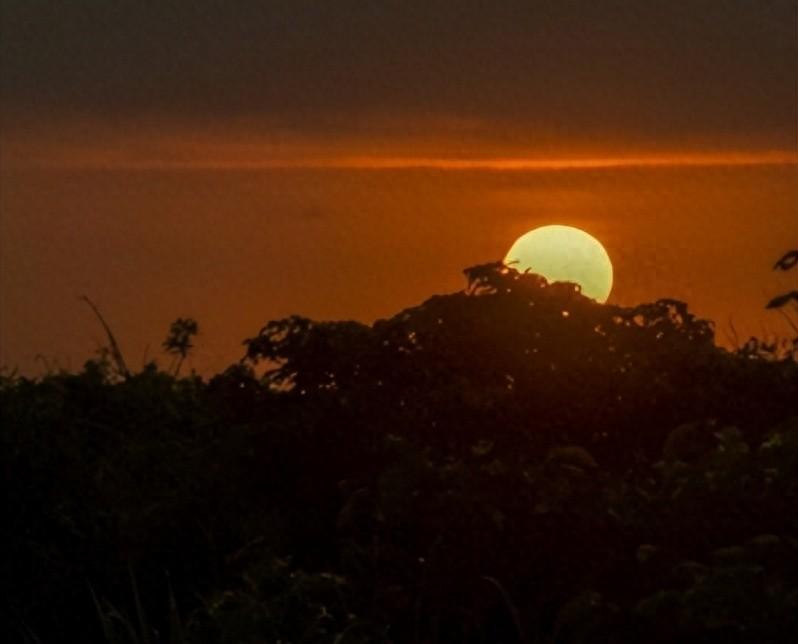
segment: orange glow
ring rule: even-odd
[[[380,134],[330,137],[270,132],[252,123],[232,123],[218,131],[196,124],[189,125],[166,122],[133,123],[117,128],[66,119],[43,126],[12,123],[1,136],[0,161],[5,167],[32,168],[74,168],[116,170],[340,170],[421,170],[519,172],[621,169],[628,168],[798,166],[798,151],[790,149],[766,149],[746,147],[713,149],[708,142],[691,147],[665,142],[660,147],[636,149],[619,141],[554,142],[545,133],[534,136],[535,143],[524,145],[522,136],[513,141],[495,140],[474,127],[473,131],[456,123],[405,124],[414,134],[398,137],[391,130]]]
[[[294,312],[321,319],[348,318],[373,321],[431,295],[462,288],[461,269],[474,263],[501,258],[515,238],[533,228],[555,222],[590,230],[604,243],[616,269],[612,302],[629,305],[666,296],[686,300],[698,314],[717,320],[719,342],[784,331],[784,320],[761,309],[770,296],[787,288],[769,268],[797,233],[798,152],[750,147],[712,149],[708,143],[687,148],[669,140],[657,147],[639,148],[617,141],[551,143],[551,137],[519,137],[513,145],[444,127],[441,135],[419,126],[412,137],[385,135],[342,136],[267,134],[254,126],[252,136],[240,123],[224,129],[165,123],[113,128],[99,123],[55,122],[4,130],[0,147],[3,261],[27,268],[3,286],[6,305],[20,314],[0,318],[0,335],[19,339],[5,360],[33,370],[35,353],[78,356],[92,348],[91,328],[75,295],[88,294],[102,307],[132,355],[141,355],[177,315],[192,315],[205,328],[196,366],[207,371],[220,369],[239,357],[240,341],[267,320]],[[523,140],[548,141],[523,148]]]
[[[370,170],[419,170],[519,172],[650,168],[703,167],[798,166],[798,154],[778,153],[760,154],[726,154],[684,156],[552,159],[494,158],[466,159],[449,158],[371,157],[366,156],[310,159],[274,159],[229,161],[201,160],[110,160],[106,157],[94,159],[77,157],[70,160],[49,159],[29,164],[38,167],[120,170],[276,170],[282,169],[315,170],[331,169]]]
[[[346,157],[327,160],[286,163],[277,161],[267,162],[264,167],[343,168],[358,169],[424,169],[447,170],[534,171],[608,169],[616,168],[701,167],[780,165],[798,165],[798,154],[775,152],[759,154],[708,154],[638,157],[564,158],[490,158],[468,159],[445,158],[379,157]],[[260,165],[256,161],[243,166],[256,168]]]

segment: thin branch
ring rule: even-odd
[[[788,313],[781,308],[777,309],[777,310],[784,318],[796,334],[798,334],[798,324],[796,324],[788,314]]]
[[[147,344],[144,349],[143,355],[142,358],[142,369],[144,369],[147,365],[147,356],[149,352],[150,346],[150,344]]]
[[[178,358],[177,363],[174,369],[173,375],[176,379],[178,377],[183,363],[185,358],[185,354],[180,354]]]
[[[85,295],[79,298],[87,303],[94,313],[103,327],[108,338],[112,356],[116,364],[118,372],[126,378],[130,378],[130,373],[126,365],[118,344],[109,326],[94,303]]]
[[[728,329],[724,329],[724,333],[727,339],[734,348],[735,350],[739,350],[741,346],[738,333],[734,324],[731,316],[729,316],[728,321]]]
[[[482,576],[481,578],[495,587],[499,592],[507,608],[518,636],[518,641],[522,644],[526,644],[527,640],[524,633],[519,612],[506,589],[502,585],[496,578],[488,576]]]

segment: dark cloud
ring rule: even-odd
[[[612,137],[625,140],[748,141],[760,146],[783,147],[795,145],[797,104],[798,4],[795,0],[575,1],[353,1],[284,0],[223,2],[197,1],[151,3],[97,0],[3,0],[2,47],[3,100],[7,112],[39,116],[75,115],[112,121],[133,115],[208,121],[241,117],[306,132],[369,129],[374,114],[407,119],[441,116],[480,121],[498,138],[545,134],[568,138]]]

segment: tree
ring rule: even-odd
[[[175,377],[178,376],[182,365],[185,359],[193,348],[192,339],[198,332],[198,324],[193,318],[178,318],[171,325],[167,336],[162,345],[165,351],[173,357],[173,365],[172,372]]]

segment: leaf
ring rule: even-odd
[[[769,309],[780,308],[784,306],[792,300],[795,300],[798,304],[798,291],[791,291],[791,292],[778,296],[774,298],[767,304],[766,308]]]
[[[597,468],[598,464],[594,458],[585,448],[575,445],[570,446],[556,447],[550,449],[547,454],[546,461],[565,466],[573,466],[585,470],[592,470]]]
[[[169,629],[170,637],[170,644],[185,644],[185,639],[183,633],[182,625],[170,578],[167,575],[167,580],[169,599],[170,627]]]
[[[115,640],[114,630],[108,615],[103,609],[93,589],[90,584],[89,588],[92,598],[95,607],[100,621],[106,642],[110,644]]]
[[[637,548],[636,555],[637,561],[642,564],[642,563],[646,563],[654,557],[659,551],[657,547],[651,544],[642,544]]]
[[[686,463],[692,462],[703,455],[712,447],[713,437],[706,427],[700,423],[687,423],[677,427],[668,434],[663,449],[663,458],[668,463],[679,461]]]
[[[133,627],[128,619],[123,615],[106,599],[101,603],[94,592],[93,588],[89,586],[93,601],[99,617],[101,624],[105,641],[109,644],[138,644],[139,639]],[[114,621],[120,624],[124,627],[127,638],[121,637],[114,625]]]
[[[518,608],[503,585],[496,578],[489,576],[482,576],[481,578],[493,586],[497,589],[510,615],[517,634],[518,640],[523,644],[527,642],[523,629]]]
[[[142,604],[133,568],[131,563],[129,563],[128,567],[133,595],[138,619],[142,644],[152,644],[152,639],[147,622],[146,614]]]
[[[798,250],[791,250],[778,260],[774,266],[774,270],[781,270],[785,271],[790,269],[798,265]]]

